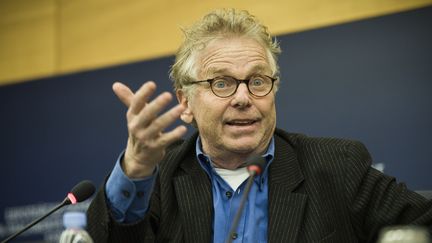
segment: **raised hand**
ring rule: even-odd
[[[123,170],[128,177],[133,178],[141,178],[152,174],[156,165],[160,162],[165,154],[167,146],[179,139],[186,133],[186,127],[181,125],[170,131],[163,131],[177,119],[184,110],[184,107],[180,104],[170,109],[163,114],[159,114],[173,99],[172,95],[168,92],[164,92],[151,101],[149,99],[156,89],[156,84],[151,81],[144,83],[135,94],[124,84],[117,82],[113,84],[113,91],[124,104],[128,107],[127,116],[127,124],[129,136],[125,153],[122,163]]]

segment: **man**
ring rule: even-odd
[[[164,92],[151,101],[149,97],[155,92],[156,84],[148,81],[135,94],[123,84],[117,83],[113,85],[114,92],[128,108],[127,117],[129,136],[126,149],[117,162],[113,171],[89,208],[89,230],[96,242],[224,242],[228,235],[236,242],[374,242],[380,229],[385,225],[408,224],[432,225],[432,204],[422,197],[397,184],[393,180],[370,167],[371,159],[363,145],[357,142],[336,139],[312,138],[297,134],[291,134],[276,128],[275,96],[279,85],[277,57],[281,50],[262,24],[245,11],[216,10],[185,31],[185,42],[180,46],[171,74],[179,104],[163,114],[159,114],[173,98]],[[243,163],[251,156],[262,156],[266,162],[263,173],[255,178],[238,226],[233,234],[228,233],[243,193],[248,175]],[[184,125],[169,131],[164,130],[179,118],[196,127],[199,132],[184,141],[180,140],[187,130]]]

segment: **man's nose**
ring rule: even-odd
[[[239,106],[242,107],[250,105],[251,101],[251,94],[250,94],[247,86],[245,83],[241,83],[238,87],[236,93],[235,93],[231,102],[231,105],[235,106]]]

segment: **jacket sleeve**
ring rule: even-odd
[[[395,178],[386,175],[371,167],[370,164],[371,159],[365,147],[360,143],[353,143],[346,151],[346,160],[350,162],[345,174],[345,182],[351,215],[351,220],[358,237],[365,241],[370,242],[376,239],[380,229],[385,226],[392,225],[407,225],[409,224],[426,226],[431,233],[432,229],[432,202],[412,191],[408,190],[405,184],[396,182]]]
[[[158,197],[158,181],[157,179],[150,203],[150,209],[143,219],[137,222],[129,224],[124,224],[116,222],[108,205],[105,193],[105,184],[100,188],[90,205],[87,212],[88,224],[87,228],[95,243],[96,242],[155,242],[155,234],[158,224],[158,203],[156,202]]]

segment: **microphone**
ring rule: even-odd
[[[243,211],[244,206],[249,194],[254,179],[257,175],[261,174],[264,169],[266,162],[266,161],[263,157],[259,156],[250,156],[246,161],[246,163],[247,169],[250,175],[247,182],[240,204],[235,216],[228,235],[227,238],[226,242],[228,243],[232,243],[233,239],[235,239],[235,232],[238,226],[239,221]]]
[[[10,241],[44,219],[56,211],[64,206],[81,202],[87,199],[92,196],[95,191],[95,187],[90,180],[84,180],[79,183],[73,187],[71,191],[69,192],[64,200],[50,211],[44,215],[30,223],[22,229],[9,237],[0,243],[5,243]]]
[[[68,193],[66,198],[64,199],[67,201],[65,205],[74,204],[81,202],[87,199],[92,196],[95,191],[95,187],[92,182],[88,180],[84,180],[79,183],[73,187],[70,193]]]

